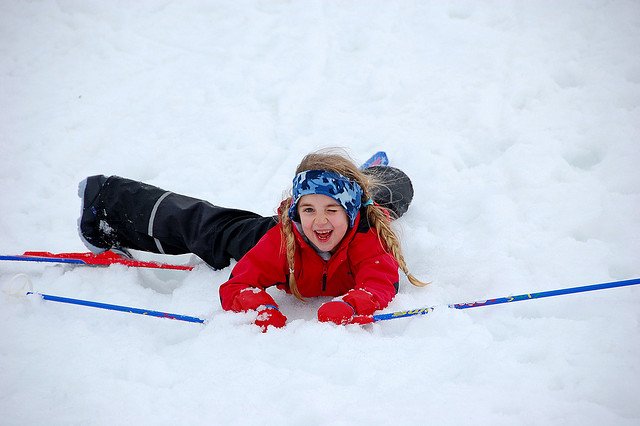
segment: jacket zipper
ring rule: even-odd
[[[322,283],[322,292],[324,292],[326,291],[327,279],[327,262],[324,262],[323,270]]]

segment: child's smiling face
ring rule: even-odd
[[[320,250],[331,252],[336,248],[348,230],[349,220],[346,212],[342,206],[332,198],[328,196],[320,194],[311,194],[302,196],[298,203],[298,211],[304,235]]]

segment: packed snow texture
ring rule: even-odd
[[[345,147],[358,163],[382,148],[413,180],[416,195],[407,214],[396,223],[411,272],[431,285],[416,289],[403,276],[399,294],[385,312],[439,305],[430,315],[345,328],[316,322],[319,299],[302,302],[280,292],[272,291],[289,321],[286,328],[262,333],[252,322],[254,315],[222,312],[217,291],[231,270],[213,271],[192,255],[174,257],[135,252],[139,258],[199,264],[194,272],[157,272],[121,267],[90,269],[2,262],[0,284],[10,289],[33,287],[43,293],[210,318],[206,326],[43,301],[37,297],[0,293],[0,422],[4,425],[125,424],[368,425],[372,424],[637,425],[640,421],[640,290],[634,286],[467,310],[448,309],[442,305],[640,277],[640,4],[636,1],[141,1],[11,1],[0,2],[0,145],[0,254],[16,254],[26,250],[83,251],[76,231],[78,182],[90,174],[117,174],[222,205],[272,215],[291,182],[296,165],[304,154],[326,146]]]

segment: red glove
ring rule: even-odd
[[[251,310],[256,310],[263,305],[270,305],[277,308],[277,304],[271,296],[267,292],[262,289],[254,288],[247,288],[240,291],[233,300],[231,307],[231,310],[235,312],[241,312]]]
[[[353,289],[348,292],[342,298],[342,300],[352,306],[356,314],[363,315],[372,315],[376,310],[380,309],[380,304],[372,294],[365,290],[361,289]]]
[[[254,323],[260,327],[261,327],[263,333],[265,333],[269,326],[280,328],[284,327],[286,323],[287,318],[278,309],[278,308],[272,305],[269,305],[258,311],[257,317]]]
[[[318,309],[318,320],[321,322],[332,322],[339,325],[354,324],[367,324],[373,322],[373,315],[356,315],[353,307],[349,304],[343,301],[332,301],[324,304]]]
[[[323,304],[318,311],[318,320],[322,322],[332,322],[339,325],[350,324],[365,324],[373,322],[373,314],[376,310],[380,309],[380,305],[374,296],[366,290],[360,289],[352,289],[343,297],[341,301],[333,301]]]
[[[323,304],[318,310],[318,320],[321,322],[332,322],[339,325],[348,324],[355,314],[355,311],[353,307],[347,303],[342,301],[331,301]]]

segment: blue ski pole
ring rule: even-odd
[[[38,295],[44,300],[57,302],[84,306],[130,313],[177,320],[195,323],[205,323],[206,321],[200,318],[189,316],[157,311],[125,306],[109,304],[85,300],[69,298],[33,292],[27,292],[26,295]]]
[[[446,307],[457,309],[465,309],[521,301],[543,298],[576,293],[640,284],[640,278],[603,283],[562,289],[517,295],[465,303],[450,304]],[[437,306],[432,306],[383,314],[373,315],[373,322],[427,314],[435,309]]]

